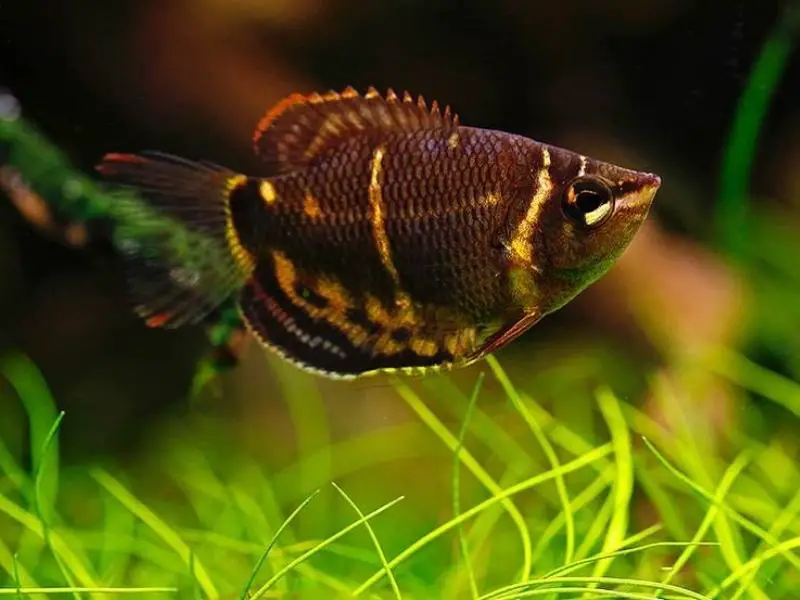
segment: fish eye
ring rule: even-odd
[[[614,212],[614,195],[610,187],[602,179],[592,176],[581,176],[571,181],[566,187],[562,201],[563,211],[570,219],[582,227],[591,228],[597,227],[604,223]]]

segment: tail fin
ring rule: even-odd
[[[252,271],[252,258],[239,242],[230,218],[229,200],[232,190],[245,180],[244,176],[207,162],[198,162],[160,153],[147,153],[139,155],[113,153],[105,156],[97,167],[98,171],[118,186],[120,192],[110,211],[113,241],[124,257],[129,285],[136,311],[150,326],[171,328],[200,321],[236,294]]]

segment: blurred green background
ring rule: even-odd
[[[497,356],[511,378],[559,421],[592,441],[604,436],[593,393],[600,384],[669,434],[681,413],[687,437],[721,461],[709,473],[718,473],[742,447],[780,445],[786,490],[776,490],[778,507],[797,477],[800,348],[800,62],[790,54],[798,32],[797,1],[583,0],[537,1],[487,0],[116,0],[0,1],[0,82],[19,99],[24,113],[87,174],[104,152],[155,149],[258,173],[249,138],[261,114],[287,93],[353,87],[406,90],[452,106],[465,124],[511,131],[660,175],[664,181],[647,226],[608,276]],[[267,473],[281,505],[293,505],[340,471],[353,476],[353,484],[377,504],[406,493],[407,543],[450,510],[451,456],[385,377],[354,383],[330,382],[300,373],[250,344],[237,367],[224,373],[195,398],[188,395],[198,361],[210,351],[204,329],[148,330],[130,311],[118,258],[103,238],[70,247],[5,201],[0,202],[0,352],[22,352],[41,372],[59,409],[67,413],[59,429],[61,465],[77,469],[76,488],[86,465],[116,465],[168,508],[172,498],[171,467],[197,468],[193,452],[209,452],[216,472],[239,473],[246,461]],[[482,364],[448,376],[409,383],[455,432]],[[18,387],[0,376],[0,438],[23,465],[32,460],[29,415]],[[526,454],[540,452],[524,423],[511,425],[500,381],[487,376],[484,409]],[[488,466],[520,475],[532,467],[506,463],[508,455],[489,446],[483,449]],[[760,82],[746,94],[749,77],[760,56],[767,56]],[[668,402],[652,390],[654,380],[671,389]],[[756,135],[751,163],[746,138],[751,128]],[[330,448],[360,443],[342,455]]]

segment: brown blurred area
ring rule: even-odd
[[[720,157],[733,111],[749,67],[780,9],[781,2],[691,2],[687,0],[561,0],[557,2],[409,0],[370,2],[363,0],[16,0],[0,6],[0,82],[20,98],[25,116],[38,123],[80,168],[89,170],[103,152],[157,149],[251,171],[258,169],[249,147],[252,130],[265,109],[290,92],[373,86],[411,91],[453,106],[465,124],[509,130],[660,174],[664,181],[650,222],[610,275],[503,354],[523,369],[529,356],[588,337],[606,336],[645,364],[658,364],[669,352],[736,338],[747,295],[738,278],[706,247]],[[190,410],[185,399],[195,362],[208,349],[202,330],[150,331],[129,313],[118,263],[107,244],[98,239],[77,250],[40,234],[7,202],[0,202],[0,348],[22,348],[41,366],[67,416],[63,432],[75,454],[126,449],[146,438],[147,425],[160,413]],[[796,159],[800,150],[800,72],[796,63],[779,93],[764,134],[753,184],[778,203],[799,202]],[[249,422],[255,438],[269,420],[277,432],[287,417],[280,401],[276,360],[250,351],[243,366],[226,378],[224,403],[213,410],[256,414]],[[335,415],[345,405],[342,432],[373,420],[394,418],[397,409],[381,396],[382,383],[351,386],[318,382]]]

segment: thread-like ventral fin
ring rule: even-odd
[[[526,314],[514,322],[510,323],[488,338],[481,347],[470,356],[467,362],[474,362],[487,356],[506,346],[518,338],[522,335],[541,319],[542,315],[536,312]]]
[[[380,138],[397,131],[411,132],[423,130],[453,130],[459,126],[458,116],[447,106],[442,110],[435,100],[429,106],[422,96],[415,98],[407,92],[400,97],[390,88],[384,96],[372,87],[362,96],[351,86],[341,92],[313,93],[309,95],[293,94],[285,98],[268,111],[257,126],[253,139],[255,153],[277,172],[284,172],[306,165],[317,156],[357,135],[368,135]]]

